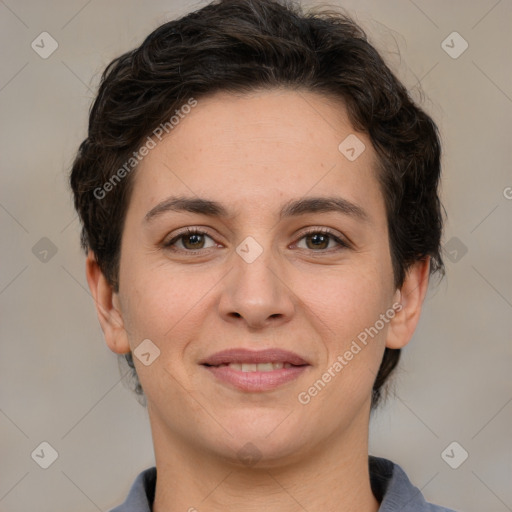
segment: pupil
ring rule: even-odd
[[[191,245],[196,245],[201,242],[197,239],[200,239],[201,235],[197,234],[191,234],[193,235],[188,235],[189,242],[191,240],[192,240]]]
[[[325,235],[321,234],[316,234],[311,236],[312,241],[313,240],[317,239],[315,240],[321,239],[320,242],[320,244],[325,243],[326,238],[328,238]],[[312,244],[318,247],[319,244],[314,242]]]

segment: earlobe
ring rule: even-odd
[[[96,260],[93,252],[89,251],[86,261],[86,275],[89,287],[94,300],[99,321],[104,334],[105,340],[110,349],[116,353],[121,354],[130,352],[130,348],[117,294],[113,290],[111,286],[103,274]]]
[[[411,339],[418,323],[420,316],[423,303],[428,288],[430,263],[430,256],[424,259],[417,261],[409,267],[403,285],[396,293],[400,298],[401,308],[395,308],[396,313],[394,317],[390,322],[386,340],[386,348],[399,349],[404,347]]]

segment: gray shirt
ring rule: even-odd
[[[420,490],[412,484],[400,466],[384,458],[369,456],[369,465],[371,489],[377,500],[381,503],[378,512],[456,512],[451,509],[431,504],[426,502]],[[152,512],[152,505],[154,500],[156,480],[156,467],[152,467],[140,473],[135,480],[124,503],[109,512]]]

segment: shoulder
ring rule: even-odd
[[[412,484],[403,469],[398,465],[389,460],[380,457],[370,456],[369,461],[370,480],[373,493],[381,503],[378,512],[394,512],[399,510],[402,512],[457,512],[452,509],[447,508],[427,502],[424,498],[420,490]]]
[[[120,505],[110,511],[111,512],[151,512],[152,504],[154,500],[156,481],[156,467],[151,467],[141,472],[136,478],[131,487],[128,495],[125,501]]]

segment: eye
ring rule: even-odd
[[[184,252],[190,254],[200,253],[206,249],[217,246],[216,241],[204,231],[197,228],[188,228],[163,244],[164,248],[177,252]],[[326,252],[331,242],[337,244],[339,248],[334,247],[334,250],[339,250],[349,248],[349,244],[341,239],[333,232],[325,228],[315,228],[302,234],[299,241],[306,240],[306,245],[305,249],[309,249],[315,252]],[[210,239],[212,243],[209,247],[205,245],[206,239]]]
[[[305,232],[299,240],[306,240],[306,249],[311,249],[317,252],[322,252],[329,247],[329,243],[333,241],[343,248],[349,248],[348,243],[343,241],[331,231],[327,229],[316,229]]]
[[[176,236],[167,242],[164,243],[164,247],[173,250],[183,251],[185,252],[194,253],[194,251],[201,250],[209,247],[205,247],[205,238],[211,239],[213,243],[210,247],[212,247],[216,245],[213,239],[205,232],[195,228],[187,228],[186,231]],[[178,241],[183,246],[175,249],[173,247]]]

